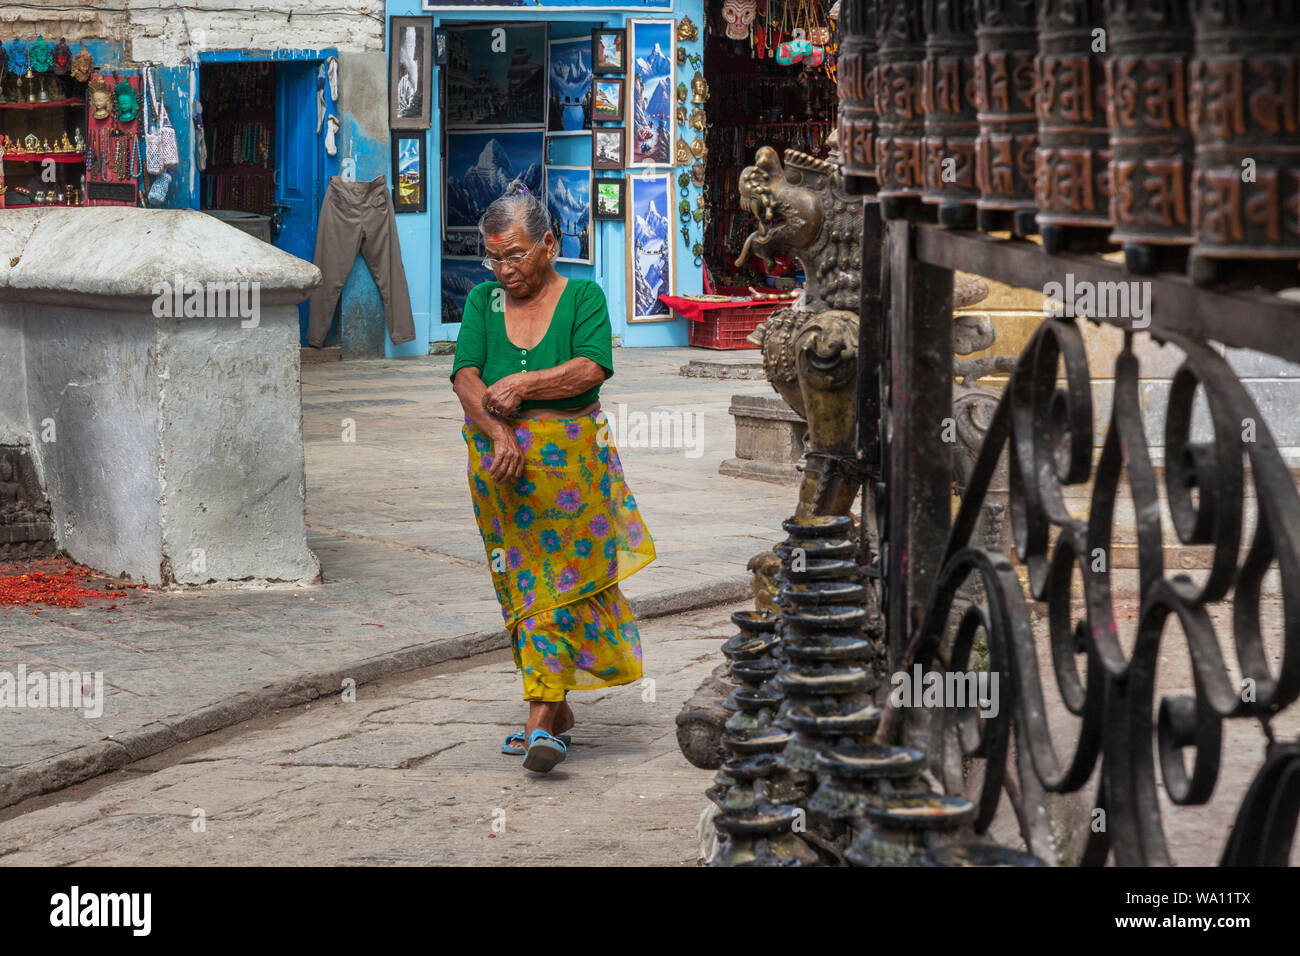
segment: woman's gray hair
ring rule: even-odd
[[[499,234],[517,226],[522,229],[528,241],[535,243],[541,241],[550,227],[549,215],[544,205],[521,180],[516,179],[509,184],[505,193],[490,204],[479,220],[479,232],[485,238],[490,234]]]

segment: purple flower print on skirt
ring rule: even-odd
[[[544,659],[544,662],[547,668],[553,673],[560,673],[564,670],[563,665],[558,658],[553,657],[549,657]]]
[[[631,521],[628,526],[628,539],[633,547],[639,545],[643,538],[643,534],[641,525],[639,521]]]
[[[557,497],[556,503],[558,508],[566,513],[571,514],[575,513],[581,509],[582,503],[580,494],[576,486],[571,485],[562,489]]]
[[[608,517],[602,514],[598,514],[589,524],[589,530],[593,537],[598,538],[603,538],[608,535],[610,528],[610,523]]]
[[[557,587],[560,592],[566,592],[572,589],[579,581],[579,569],[574,565],[567,565],[557,581]]]
[[[576,659],[576,666],[581,669],[589,669],[596,661],[596,657],[592,651],[584,648],[579,654]]]
[[[532,447],[533,437],[528,430],[520,428],[515,428],[515,435],[522,451],[526,452]]]
[[[566,436],[571,440],[575,440],[582,434],[582,428],[581,423],[575,420],[566,422],[565,429]]]
[[[608,466],[611,473],[617,477],[623,477],[624,474],[622,464],[616,451],[611,447],[610,452]]]
[[[513,546],[507,550],[507,563],[509,568],[513,570],[517,570],[522,566],[523,556],[521,550],[517,547]],[[494,521],[498,520],[494,518]]]

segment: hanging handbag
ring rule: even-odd
[[[148,203],[156,207],[162,206],[166,201],[172,180],[171,172],[165,171],[153,179],[148,195]]]
[[[155,70],[151,67],[145,67],[145,78],[146,101],[152,98],[156,107],[156,124],[151,131],[146,120],[145,146],[146,150],[146,168],[152,175],[156,175],[168,168],[179,164],[179,154],[175,130],[171,125],[163,100],[156,90],[155,79]]]

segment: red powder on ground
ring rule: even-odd
[[[16,568],[0,569],[0,607],[19,606],[30,604],[43,604],[53,607],[85,607],[85,599],[121,599],[129,589],[142,586],[115,584],[96,575],[91,570],[60,560],[33,563],[50,569],[38,570],[30,566],[20,571]],[[101,589],[86,586],[93,581],[97,583],[102,582]],[[118,605],[114,604],[106,609],[114,609]]]

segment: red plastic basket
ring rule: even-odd
[[[693,346],[723,350],[757,349],[759,347],[746,340],[748,336],[777,309],[789,303],[770,302],[760,304],[705,310],[700,321],[689,321],[689,344]]]

